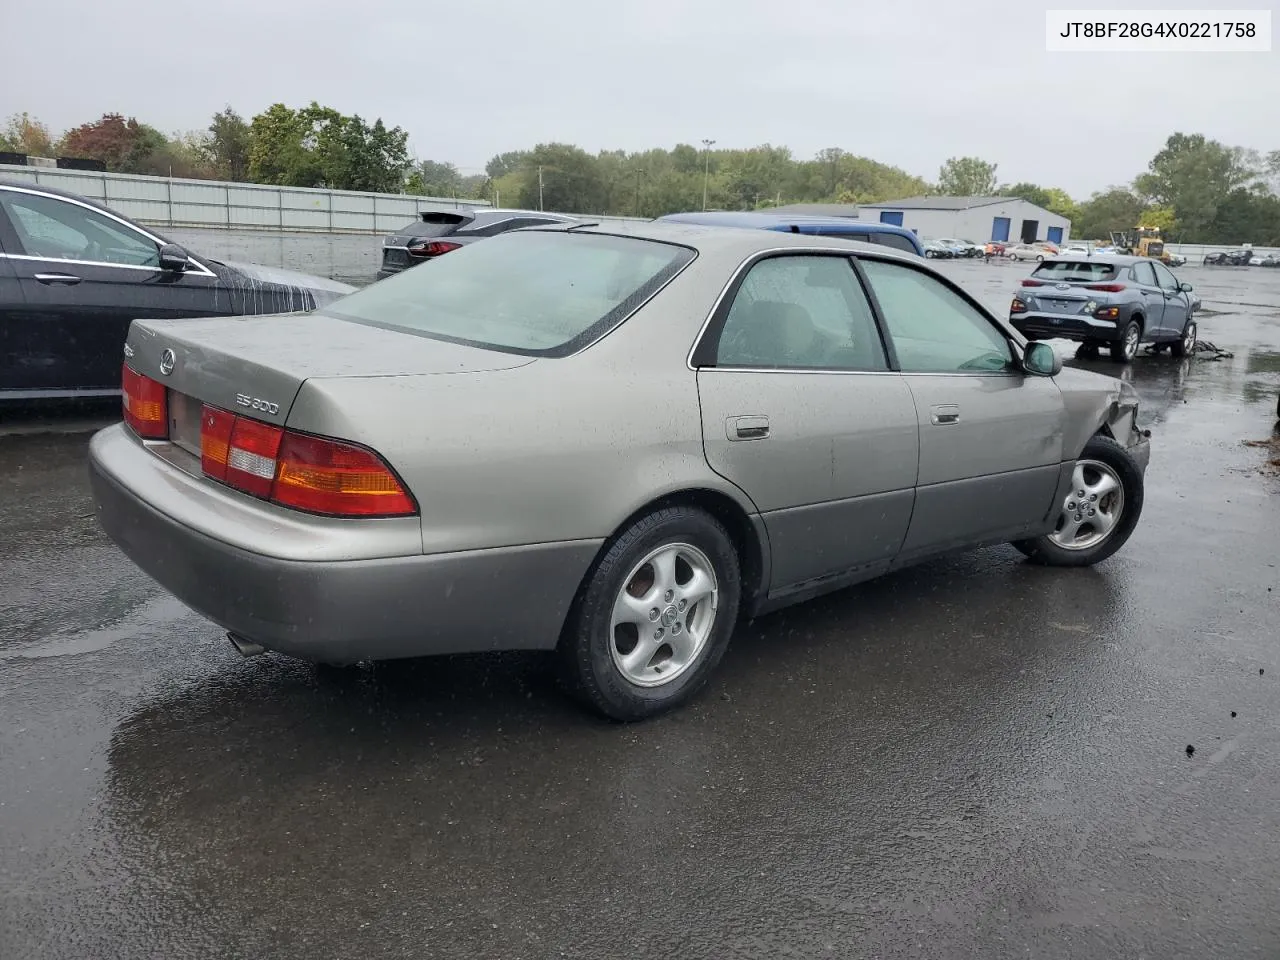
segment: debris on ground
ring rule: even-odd
[[[1195,353],[1198,359],[1213,361],[1234,358],[1234,353],[1224,349],[1209,341],[1203,340],[1198,340],[1195,349]],[[1155,355],[1163,352],[1169,345],[1164,343],[1156,344],[1145,345],[1144,350],[1148,355]]]
[[[1217,360],[1234,358],[1234,353],[1219,347],[1210,341],[1203,340],[1199,340],[1196,345],[1195,351],[1197,355],[1205,354],[1198,359]]]
[[[1263,466],[1263,469],[1272,472],[1280,471],[1280,433],[1265,439],[1253,440],[1243,440],[1242,444],[1248,447],[1259,448],[1267,451],[1268,458]]]

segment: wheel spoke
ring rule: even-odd
[[[710,596],[714,590],[715,586],[710,576],[700,568],[694,568],[693,575],[688,582],[677,587],[676,592],[677,598],[685,600],[689,607]]]
[[[679,633],[668,633],[665,642],[671,647],[674,664],[679,665],[688,661],[694,654],[698,647],[699,640],[686,629],[682,629]]]
[[[653,605],[646,602],[646,598],[635,598],[624,589],[619,594],[615,602],[612,615],[612,627],[624,623],[633,623],[642,631],[651,626],[649,612]]]
[[[634,648],[628,653],[621,656],[620,661],[621,665],[626,672],[633,676],[641,675],[662,643],[654,638],[652,628],[642,633],[639,640]]]
[[[668,590],[674,591],[677,587],[676,576],[676,566],[677,552],[675,548],[670,548],[662,551],[652,558],[651,563],[654,574],[654,588],[659,594],[663,598]]]
[[[1118,519],[1117,515],[1112,512],[1098,511],[1095,516],[1088,518],[1099,535],[1107,535],[1115,525]]]
[[[1092,495],[1096,495],[1100,499],[1104,496],[1119,489],[1119,484],[1116,478],[1110,473],[1101,473],[1099,480],[1094,484],[1083,487]]]
[[[1083,521],[1077,521],[1074,514],[1070,514],[1064,513],[1062,526],[1055,535],[1062,543],[1071,544],[1077,539]]]

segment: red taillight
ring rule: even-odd
[[[243,417],[237,417],[233,427],[227,456],[226,483],[257,497],[270,497],[273,483],[277,474],[277,455],[284,432],[281,428]]]
[[[1013,298],[1011,306],[1011,313],[1019,313],[1026,312],[1027,310],[1026,304],[1022,301],[1016,298]]]
[[[136,372],[127,363],[122,366],[122,407],[124,421],[142,439],[167,439],[168,433],[167,393],[162,384]]]
[[[459,248],[463,245],[455,242],[437,241],[421,241],[409,244],[407,248],[410,254],[419,257],[431,257],[443,254]]]
[[[278,468],[271,498],[277,503],[317,513],[347,516],[403,515],[416,513],[414,503],[389,468],[372,452],[354,445],[317,437],[287,433],[280,449]]]
[[[411,515],[417,512],[416,505],[387,465],[373,451],[345,442],[300,434],[206,405],[203,409],[201,439],[203,473],[211,478],[250,494],[289,507],[323,515],[358,517]]]
[[[202,409],[201,434],[201,450],[202,470],[205,475],[220,481],[226,482],[227,464],[232,430],[237,416],[223,410],[206,405]]]
[[[1034,280],[1030,279],[1025,279],[1020,282],[1023,287],[1036,287],[1045,285],[1045,281]]]
[[[1126,289],[1125,284],[1113,283],[1102,283],[1098,284],[1086,284],[1084,289],[1106,292],[1115,293],[1120,292]]]

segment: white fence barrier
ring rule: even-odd
[[[1224,244],[1214,245],[1167,243],[1165,249],[1186,257],[1189,265],[1202,263],[1204,255],[1211,252],[1225,252],[1242,248],[1240,244]],[[1255,256],[1263,256],[1280,253],[1280,248],[1255,246],[1252,249]]]
[[[139,222],[159,227],[302,232],[385,234],[416,218],[421,211],[492,206],[484,201],[290,187],[141,176],[42,167],[0,164],[0,177],[28,181],[92,198]]]

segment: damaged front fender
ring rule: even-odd
[[[1117,443],[1137,453],[1144,452],[1149,433],[1138,426],[1139,397],[1135,389],[1125,381],[1074,368],[1066,368],[1055,379],[1062,392],[1065,413],[1064,458],[1071,459],[1078,457],[1091,437],[1100,432],[1113,438]],[[1139,456],[1144,468],[1147,457]]]

